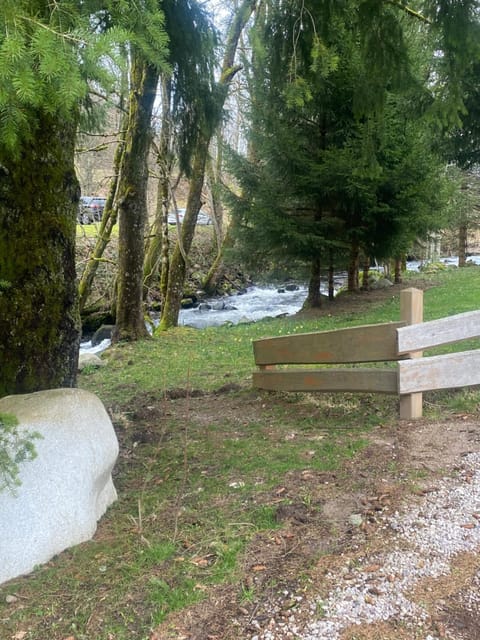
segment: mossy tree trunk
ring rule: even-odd
[[[233,247],[234,241],[231,231],[231,226],[229,226],[225,234],[220,250],[210,268],[206,277],[202,284],[202,286],[207,295],[214,295],[217,291],[219,283],[225,272],[224,256],[225,250]]]
[[[30,140],[22,145],[17,156],[13,157],[0,148],[0,396],[16,393],[24,393],[59,387],[73,387],[76,383],[80,334],[80,324],[75,266],[75,242],[77,211],[80,191],[74,168],[75,123],[61,120],[54,115],[37,114],[38,123]]]
[[[128,124],[125,136],[125,145],[120,172],[118,191],[119,235],[119,258],[117,285],[116,324],[112,337],[113,341],[128,340],[136,340],[148,336],[143,313],[143,280],[144,240],[147,221],[147,202],[146,197],[148,178],[148,153],[151,142],[151,119],[159,73],[154,66],[146,62],[142,55],[134,50],[132,54],[131,71],[131,85],[128,110]]]
[[[158,330],[162,331],[177,325],[187,270],[186,256],[188,256],[193,241],[198,213],[200,209],[206,162],[210,137],[202,136],[196,148],[189,184],[189,189],[186,210],[181,229],[181,239],[176,243],[170,263],[169,269],[168,286],[165,298]]]
[[[166,294],[169,266],[169,245],[168,212],[171,199],[171,192],[170,181],[174,157],[171,150],[172,140],[171,111],[171,81],[163,76],[161,80],[162,102],[162,126],[158,148],[157,164],[159,172],[159,180],[157,190],[157,200],[155,217],[146,246],[144,264],[144,274],[143,291],[144,299],[147,299],[149,292],[159,282],[159,272],[161,275],[160,288],[163,300]]]

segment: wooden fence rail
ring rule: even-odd
[[[274,391],[343,392],[370,392],[400,395],[400,418],[410,419],[422,416],[422,391],[480,385],[480,349],[426,358],[421,357],[424,349],[460,341],[480,336],[480,310],[423,323],[423,292],[416,289],[407,289],[401,292],[400,313],[402,321],[334,330],[269,338],[253,341],[255,362],[259,369],[253,373],[253,384],[258,388]],[[311,365],[356,364],[397,361],[397,368],[354,368],[324,366],[316,369]],[[309,369],[294,367],[278,368],[279,365],[310,365]]]

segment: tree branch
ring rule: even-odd
[[[431,21],[427,17],[416,11],[404,3],[400,0],[385,0],[387,4],[394,6],[404,11],[409,15],[414,17],[425,23],[430,25]]]

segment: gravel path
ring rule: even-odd
[[[451,576],[451,563],[463,553],[476,552],[480,547],[480,452],[465,455],[455,476],[441,480],[430,490],[408,503],[402,511],[385,518],[380,532],[389,542],[388,551],[364,558],[353,566],[350,562],[337,571],[326,576],[333,586],[327,598],[308,601],[300,595],[290,594],[298,604],[286,622],[272,622],[252,636],[250,640],[279,640],[295,638],[302,640],[339,640],[348,628],[355,625],[362,629],[361,638],[381,639],[379,635],[365,633],[365,626],[391,621],[412,632],[407,636],[429,640],[475,640],[480,637],[480,621],[474,635],[452,630],[440,623],[432,626],[431,612],[414,599],[413,591],[427,579],[435,580],[443,576]],[[476,572],[471,581],[471,587],[459,592],[457,603],[476,618],[480,611],[480,573]],[[436,628],[436,634],[432,635],[432,628]]]

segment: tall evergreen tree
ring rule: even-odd
[[[349,288],[357,288],[360,253],[380,256],[399,249],[414,235],[437,223],[432,217],[439,202],[432,185],[437,185],[438,174],[427,137],[406,122],[392,96],[404,96],[403,108],[418,121],[436,103],[423,64],[420,72],[413,63],[417,63],[417,51],[427,42],[433,59],[432,32],[436,29],[445,36],[450,20],[423,16],[402,4],[386,2],[278,2],[271,0],[255,32],[255,50],[252,73],[252,101],[250,134],[251,158],[247,160],[237,158],[235,171],[243,190],[241,197],[234,197],[238,231],[249,251],[266,251],[310,262],[311,270],[308,304],[319,304],[319,270],[323,261],[330,267],[334,256],[341,260],[349,252]],[[461,108],[461,100],[448,99],[448,110]],[[407,27],[413,21],[415,25],[415,40]],[[414,139],[424,142],[421,155]],[[418,206],[414,216],[409,207]],[[451,65],[451,75],[459,69]],[[416,159],[424,159],[424,169]],[[426,206],[430,195],[432,207]]]

